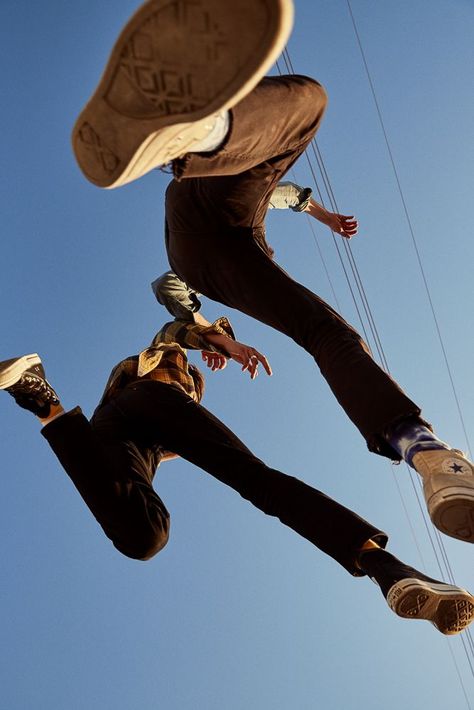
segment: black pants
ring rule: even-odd
[[[374,361],[367,346],[356,331],[324,301],[288,276],[265,252],[264,221],[270,197],[276,185],[303,151],[317,130],[326,104],[326,94],[318,83],[304,76],[265,78],[232,112],[231,132],[226,145],[214,154],[190,154],[178,164],[175,173],[179,178],[169,185],[166,198],[166,237],[168,256],[173,270],[195,290],[226,305],[239,310],[288,335],[312,355],[340,404],[365,438],[370,450],[396,460],[401,458],[386,442],[384,434],[389,426],[402,419],[420,414],[420,409]]]
[[[78,407],[53,421],[43,428],[42,432],[91,511],[117,549],[127,556],[138,559],[149,559],[166,544],[169,533],[169,513],[151,485],[162,450],[173,451],[232,488],[266,514],[274,516],[336,560],[353,575],[361,575],[354,563],[357,552],[366,540],[374,537],[383,547],[388,540],[385,534],[343,506],[299,480],[267,466],[260,460],[221,422],[177,387],[149,380],[128,386],[110,403],[97,410],[90,423]]]

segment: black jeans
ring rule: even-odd
[[[365,438],[370,450],[395,460],[401,459],[385,440],[386,430],[397,421],[420,414],[420,409],[374,361],[367,346],[357,332],[324,301],[286,274],[266,253],[264,221],[270,197],[276,185],[312,139],[319,125],[326,103],[326,96],[321,86],[311,79],[299,75],[265,79],[233,109],[230,135],[224,147],[213,154],[190,154],[177,164],[175,172],[179,179],[169,185],[166,197],[166,240],[169,259],[173,270],[196,291],[226,305],[239,310],[288,335],[312,355],[338,401]]]
[[[232,488],[266,514],[274,516],[336,560],[353,575],[362,575],[354,565],[357,552],[365,541],[373,537],[384,547],[387,541],[386,534],[322,493],[298,479],[266,466],[221,422],[202,406],[196,403],[177,387],[154,381],[146,380],[125,387],[112,402],[96,410],[90,424],[78,407],[53,421],[41,431],[106,534],[123,554],[136,559],[149,559],[166,544],[169,533],[169,513],[151,485],[163,450],[173,451]]]

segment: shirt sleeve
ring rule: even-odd
[[[190,287],[171,270],[166,272],[152,282],[151,286],[156,298],[168,311],[174,317],[181,320],[192,321],[194,313],[200,310],[201,306],[198,293]]]
[[[222,334],[235,341],[235,336],[231,325],[226,317],[221,317],[209,326],[205,326],[191,322],[177,319],[164,325],[160,331],[156,334],[150,346],[155,347],[161,343],[167,344],[176,343],[185,349],[204,350],[218,352],[225,355],[226,353],[217,347],[213,346],[205,337],[206,333],[213,333]]]
[[[280,181],[271,196],[269,205],[269,209],[291,209],[297,212],[301,212],[305,210],[310,200],[312,193],[312,189],[308,187],[304,188],[290,181]]]

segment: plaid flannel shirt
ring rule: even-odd
[[[204,350],[227,355],[224,351],[212,345],[205,338],[205,333],[213,333],[222,334],[235,341],[232,327],[227,318],[221,317],[210,326],[204,326],[177,319],[164,325],[153,339],[149,347],[144,350],[138,355],[128,357],[119,363],[113,368],[98,406],[104,405],[127,385],[144,377],[179,386],[191,397],[198,401],[193,380],[189,372],[186,349]]]

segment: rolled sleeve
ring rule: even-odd
[[[193,314],[201,309],[201,303],[198,297],[199,294],[178,277],[172,270],[166,272],[156,279],[151,284],[153,292],[159,303],[163,305],[173,317],[182,320],[189,321],[193,321]]]
[[[212,325],[206,326],[177,319],[164,325],[162,329],[157,333],[150,346],[155,347],[160,344],[168,344],[175,343],[185,349],[204,350],[227,354],[213,345],[205,338],[206,333],[215,333],[224,335],[235,341],[235,336],[231,325],[226,317],[220,317]]]
[[[297,212],[304,211],[309,203],[312,193],[312,189],[308,187],[304,188],[290,181],[282,181],[277,186],[271,196],[269,205],[269,209],[290,209]]]

